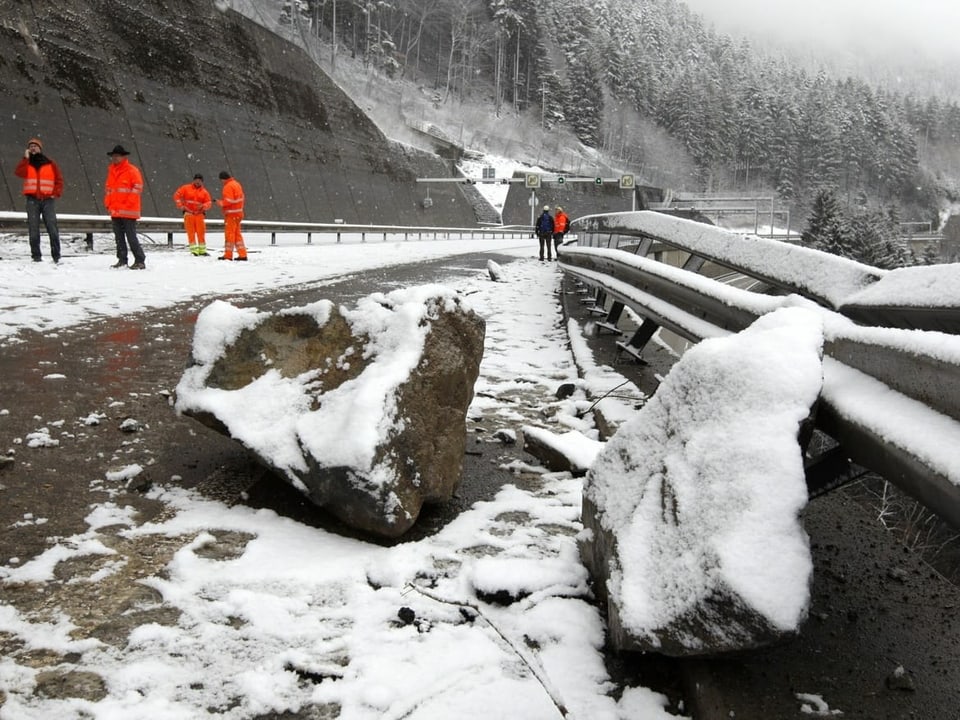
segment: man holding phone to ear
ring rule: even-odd
[[[22,192],[26,199],[26,207],[30,250],[33,261],[39,263],[42,259],[40,240],[40,221],[42,220],[49,236],[51,255],[54,263],[59,263],[61,249],[54,200],[62,196],[64,185],[62,174],[57,164],[43,153],[42,141],[35,137],[29,140],[23,156],[14,170],[15,175],[23,179],[23,188]]]

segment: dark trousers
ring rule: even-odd
[[[566,232],[555,232],[553,235],[553,240],[555,249],[558,256],[559,256],[559,248],[563,241],[564,236]]]
[[[137,236],[137,221],[133,219],[113,217],[112,222],[116,243],[117,258],[122,264],[127,264],[128,258],[128,246],[134,257],[135,261],[141,263],[145,262],[145,256]]]
[[[42,219],[49,237],[52,260],[59,261],[61,253],[61,248],[55,208],[55,200],[51,197],[40,200],[33,196],[26,196],[26,208],[28,227],[28,232],[31,255],[34,260],[40,260],[42,256],[40,242],[40,223]]]
[[[538,233],[539,245],[539,259],[543,261],[546,252],[546,260],[552,260],[552,238],[550,233]]]

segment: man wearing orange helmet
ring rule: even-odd
[[[62,195],[64,184],[61,172],[57,164],[43,153],[42,141],[35,137],[29,140],[23,156],[14,170],[15,175],[23,179],[22,193],[26,199],[26,207],[30,250],[33,262],[40,262],[42,258],[40,242],[40,222],[42,218],[49,237],[51,256],[55,264],[59,262],[61,249],[54,201]]]

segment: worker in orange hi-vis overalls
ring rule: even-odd
[[[220,260],[233,260],[234,251],[237,255],[236,260],[247,261],[247,252],[241,234],[241,222],[243,218],[244,198],[242,185],[226,171],[220,171],[219,176],[222,183],[221,198],[216,201],[224,214],[225,242],[224,255],[219,257]]]
[[[173,196],[177,208],[182,211],[185,228],[191,253],[196,256],[207,256],[205,244],[205,213],[212,207],[212,197],[203,184],[203,176],[199,173],[194,175],[192,182],[184,185],[177,189]]]

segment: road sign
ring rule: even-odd
[[[635,178],[633,174],[625,174],[620,177],[619,185],[620,189],[633,189],[635,186]]]
[[[541,178],[539,174],[535,173],[525,173],[525,188],[535,189],[541,187]]]

